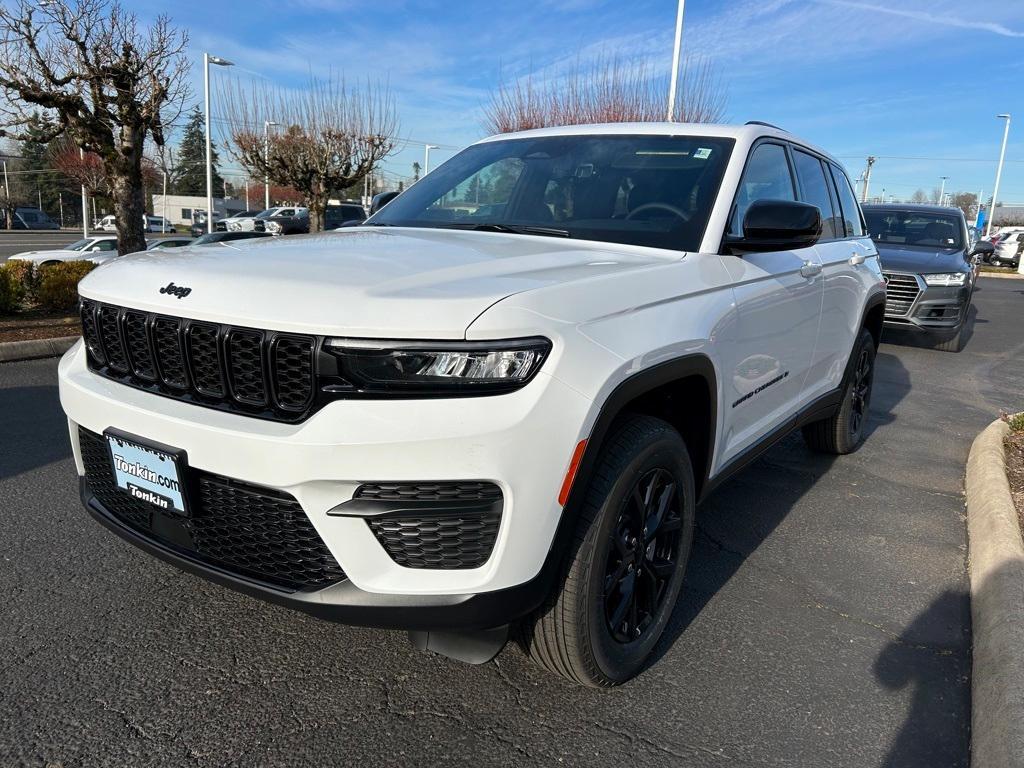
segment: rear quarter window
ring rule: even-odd
[[[834,180],[842,213],[845,232],[846,237],[862,237],[865,233],[860,210],[850,182],[844,171],[837,165],[829,163]]]

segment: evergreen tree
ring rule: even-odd
[[[41,204],[42,209],[56,218],[59,206],[58,197],[59,190],[64,186],[59,175],[51,170],[49,143],[43,140],[48,133],[52,132],[53,126],[36,112],[25,127],[26,140],[22,142],[21,153],[22,158],[21,169],[35,172],[25,174],[23,179],[26,197],[26,204],[33,206]]]
[[[205,133],[204,116],[197,105],[189,115],[179,147],[175,172],[174,194],[206,196],[205,150]],[[211,145],[212,183],[213,195],[217,197],[223,194],[224,182],[217,169],[218,157],[215,145]]]

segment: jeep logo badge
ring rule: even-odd
[[[176,296],[178,299],[182,299],[191,293],[191,288],[180,286],[176,286],[172,281],[166,286],[159,289],[160,294],[167,294]]]

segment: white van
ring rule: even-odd
[[[170,221],[165,221],[162,216],[148,215],[144,217],[144,228],[146,232],[157,232],[176,233],[176,229]]]
[[[176,229],[168,220],[166,223],[162,216],[143,215],[143,225],[144,231],[148,233],[157,232],[175,233]],[[96,226],[96,229],[106,232],[116,232],[116,217],[113,215],[107,215],[100,220]]]

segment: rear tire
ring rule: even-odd
[[[848,454],[856,450],[863,442],[870,403],[873,381],[876,351],[873,337],[867,329],[862,329],[853,350],[847,369],[840,407],[834,415],[804,426],[802,430],[805,441],[809,447],[816,451],[836,455]]]
[[[693,469],[684,440],[667,422],[648,416],[634,415],[621,419],[602,448],[584,497],[570,551],[566,555],[557,587],[536,613],[521,626],[520,640],[526,652],[541,666],[576,683],[593,687],[608,687],[620,684],[640,673],[663,633],[679,595],[693,538],[695,501]]]

